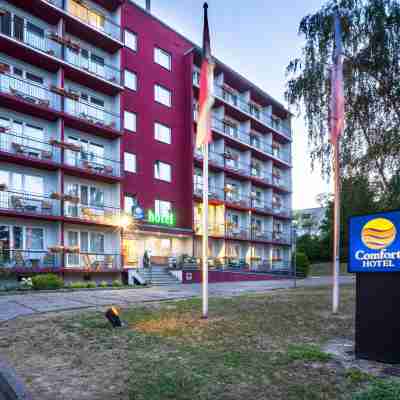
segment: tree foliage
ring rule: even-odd
[[[300,24],[299,32],[305,39],[302,56],[292,61],[287,68],[289,78],[286,96],[289,103],[304,111],[310,146],[312,163],[319,162],[325,175],[329,175],[331,171],[331,147],[329,143],[328,115],[331,86],[330,79],[330,70],[334,45],[333,16],[337,11],[341,18],[343,46],[345,54],[344,76],[345,84],[345,106],[346,120],[345,129],[341,142],[340,162],[345,176],[364,175],[376,184],[376,189],[381,193],[388,189],[392,176],[400,170],[400,133],[400,5],[398,0],[331,0],[316,13],[304,17]]]

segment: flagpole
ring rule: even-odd
[[[339,304],[339,284],[340,262],[340,174],[339,151],[339,145],[340,141],[336,140],[334,144],[333,169],[334,177],[334,233],[333,256],[333,273],[332,310],[335,315],[338,312]]]
[[[209,195],[208,182],[208,143],[203,145],[203,210],[202,217],[203,215],[202,228],[203,233],[202,250],[202,301],[202,317],[206,319],[208,318],[208,199]]]

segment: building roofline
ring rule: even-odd
[[[254,89],[259,92],[259,94],[266,98],[277,107],[288,113],[289,115],[293,116],[293,113],[288,110],[288,108],[274,98],[265,91],[245,77],[240,73],[236,71],[217,58],[213,57],[216,62],[231,73],[239,78],[245,82]],[[192,48],[188,50],[185,54],[186,55],[196,51],[200,52],[202,51],[201,47],[169,25],[144,8],[138,4],[133,0],[125,0],[129,3],[134,6],[145,14],[161,24],[168,29],[172,31],[192,45]]]

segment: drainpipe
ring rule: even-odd
[[[146,11],[150,13],[151,11],[151,0],[146,0]]]

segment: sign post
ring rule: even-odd
[[[349,258],[348,271],[356,274],[356,320],[355,351],[358,358],[390,363],[400,363],[400,320],[397,306],[400,302],[400,211],[392,211],[368,215],[356,216],[349,218]]]

